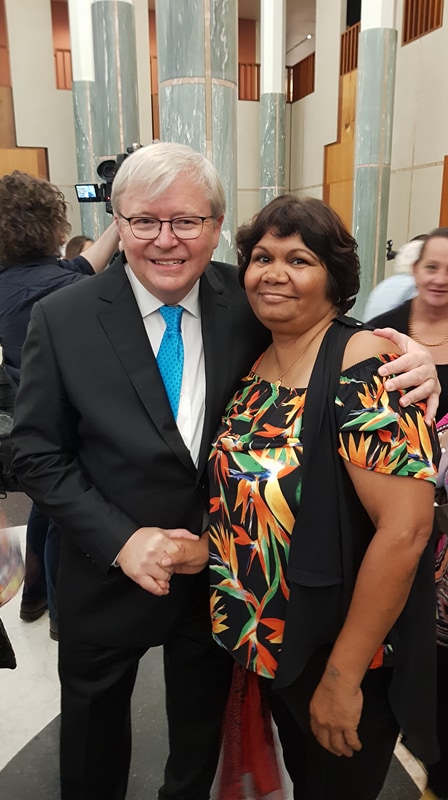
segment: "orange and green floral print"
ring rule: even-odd
[[[291,535],[299,509],[301,484],[302,428],[306,390],[287,388],[268,383],[252,373],[243,380],[227,408],[211,452],[209,464],[210,500],[210,565],[212,626],[215,639],[246,667],[265,677],[274,678],[282,643],[285,615],[289,592],[286,576]],[[435,470],[432,461],[432,440],[422,420],[422,409],[415,405],[403,411],[398,402],[399,394],[385,392],[382,381],[377,374],[380,359],[375,358],[357,365],[341,375],[339,395],[335,402],[339,432],[339,451],[341,456],[362,467],[398,475],[434,480]]]
[[[383,379],[377,374],[378,362],[393,359],[383,356],[370,359],[355,366],[341,375],[340,388],[337,399],[340,436],[339,455],[359,467],[383,473],[429,480],[435,483],[437,469],[434,463],[434,431],[428,428],[423,419],[424,405],[419,404],[403,409],[398,404],[398,392],[388,393],[384,386]],[[370,378],[366,380],[365,369],[373,365]],[[357,395],[358,401],[355,407],[353,400]]]

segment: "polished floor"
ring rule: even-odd
[[[15,649],[18,665],[16,670],[1,670],[0,675],[0,798],[15,800],[55,800],[59,797],[58,786],[58,761],[59,693],[57,671],[57,644],[48,637],[48,615],[33,623],[22,622],[19,618],[19,594],[1,609],[0,614]],[[127,800],[154,800],[162,778],[163,766],[167,751],[166,723],[164,709],[164,696],[160,650],[156,647],[142,660],[133,700],[133,757]],[[378,800],[418,800],[425,785],[425,772],[402,746],[398,745],[386,784]],[[0,501],[4,522],[10,528],[16,530],[23,544],[29,501],[23,495],[17,494]],[[285,800],[292,798],[289,781],[285,778]]]

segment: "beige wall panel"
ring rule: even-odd
[[[237,106],[237,182],[239,190],[253,190],[259,193],[260,177],[260,103],[249,101],[238,101]]]
[[[410,225],[411,237],[415,233],[427,232],[438,226],[439,222],[442,182],[443,180],[443,163],[439,165],[414,170],[411,200],[410,217]]]
[[[256,191],[252,190],[238,190],[238,201],[237,224],[239,226],[249,221],[260,209],[260,193],[258,189]]]
[[[55,78],[50,0],[20,0],[6,0],[6,7],[17,142],[18,147],[47,148],[50,179],[62,188],[76,182],[76,157],[72,97],[70,91],[58,91],[55,87]],[[28,58],[24,58],[24,53],[32,53],[32,70]]]
[[[448,26],[433,32],[398,50],[397,59],[397,75],[395,99],[394,126],[392,146],[392,169],[398,169],[412,165],[421,165],[441,161],[446,151],[446,142],[448,138],[448,82],[442,78],[448,70]]]
[[[397,172],[392,172],[390,182],[390,195],[387,234],[387,238],[393,240],[395,250],[408,241],[415,235],[424,231],[420,230],[410,230],[410,210],[411,206],[412,170],[405,170]]]
[[[418,81],[420,54],[417,41],[404,47],[398,46],[397,53],[396,78],[396,87],[394,101],[393,134],[392,139],[391,162],[392,170],[405,168],[410,166],[413,160],[413,154],[416,126],[418,114]]]
[[[293,113],[291,129],[292,133],[292,152],[294,152],[294,141],[298,142],[300,165],[291,164],[291,187],[294,191],[299,190],[309,194],[322,193],[324,162],[324,146],[337,140],[337,127],[338,119],[340,36],[345,5],[344,0],[316,0],[316,51],[315,74],[315,92],[294,104],[303,106],[303,116]],[[300,128],[294,127],[297,121]]]
[[[419,40],[421,51],[419,63],[418,110],[415,130],[414,165],[423,165],[438,161],[442,162],[447,149],[448,133],[448,83],[446,79],[448,72],[448,23],[444,29],[437,30]]]

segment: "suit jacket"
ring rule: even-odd
[[[181,621],[183,610],[196,601],[208,602],[208,571],[195,576],[173,576],[169,596],[158,598],[146,592],[111,564],[130,535],[141,526],[182,527],[201,535],[208,498],[205,471],[211,442],[227,400],[268,341],[268,333],[253,316],[239,283],[235,266],[211,263],[199,283],[206,375],[206,406],[203,436],[197,470],[178,431],[132,290],[120,258],[107,271],[35,303],[24,352],[20,387],[17,398],[13,440],[14,464],[24,489],[44,512],[53,519],[63,534],[59,582],[59,619],[75,638],[113,646],[147,646],[163,643]]]

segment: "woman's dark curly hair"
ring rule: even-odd
[[[354,303],[359,287],[360,266],[357,251],[357,243],[347,230],[338,215],[321,200],[311,197],[300,198],[292,195],[283,195],[274,199],[255,216],[250,222],[239,229],[236,236],[240,282],[244,287],[244,276],[250,262],[253,249],[266,233],[270,232],[279,237],[284,238],[296,234],[300,235],[307,248],[312,251],[327,270],[328,276],[328,298],[341,313],[348,311]]]
[[[0,178],[0,264],[7,266],[23,263],[29,260],[38,259],[48,256],[59,255],[61,245],[70,231],[71,227],[66,216],[67,206],[62,193],[56,186],[45,180],[39,179],[21,171],[15,171]]]

